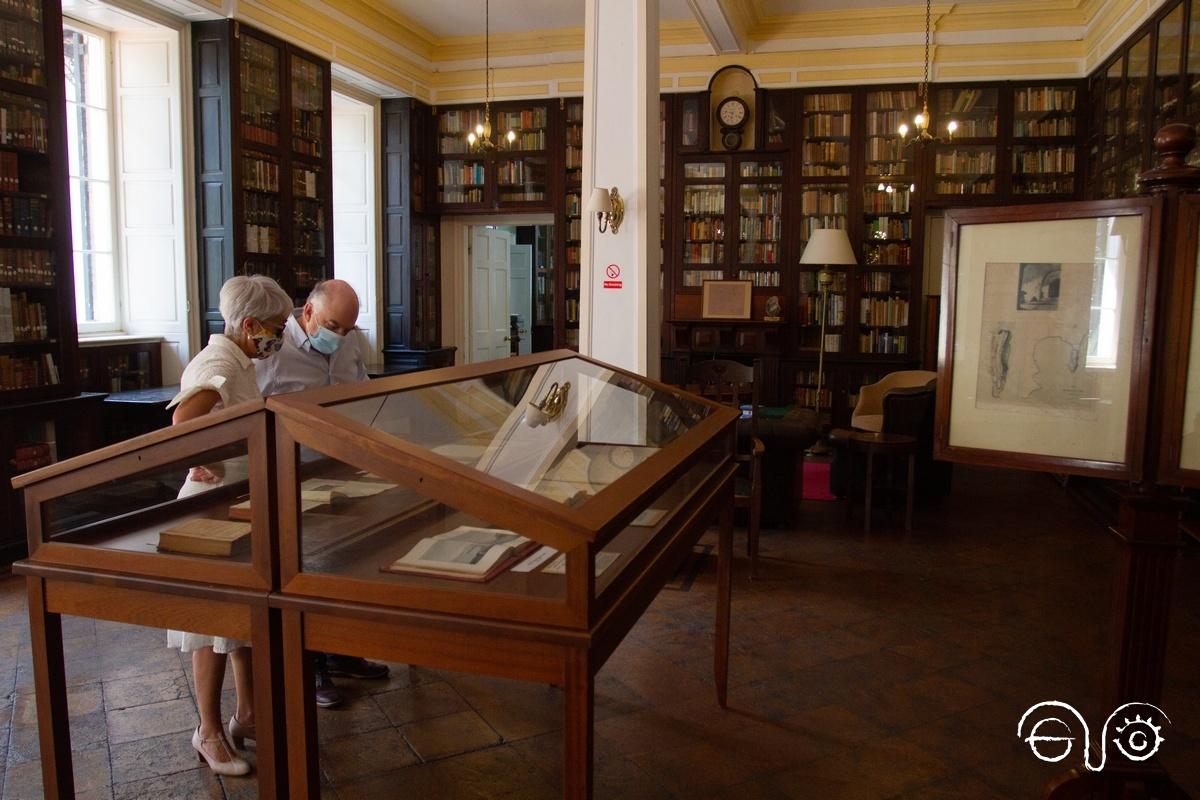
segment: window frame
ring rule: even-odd
[[[63,14],[63,31],[76,30],[104,41],[104,84],[106,96],[107,157],[108,161],[108,197],[111,211],[109,219],[113,278],[112,295],[113,320],[101,322],[88,321],[76,314],[77,331],[80,338],[124,333],[124,314],[123,299],[125,275],[122,266],[119,216],[121,212],[119,201],[116,146],[118,133],[116,120],[115,54],[113,36],[111,32],[74,17]],[[68,164],[68,187],[94,179],[72,175]],[[72,267],[73,271],[75,253],[84,250],[78,242],[72,241]],[[78,297],[81,287],[76,285],[74,300],[78,309]],[[75,102],[73,98],[67,98],[66,104]]]

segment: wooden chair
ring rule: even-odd
[[[743,465],[736,480],[735,508],[748,509],[747,553],[751,561],[751,577],[757,577],[759,541],[759,530],[762,502],[762,461],[765,447],[758,435],[758,418],[759,394],[754,379],[754,368],[734,361],[715,359],[692,364],[688,370],[687,388],[695,393],[742,410],[743,419],[739,420],[738,451],[734,459]],[[745,422],[748,435],[743,436],[743,422]]]
[[[884,410],[884,397],[891,390],[926,386],[937,377],[936,372],[920,370],[902,370],[887,374],[880,380],[872,384],[863,385],[860,389],[858,402],[851,415],[851,427],[860,430],[879,432],[883,430]]]

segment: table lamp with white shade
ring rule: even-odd
[[[820,229],[812,231],[799,263],[805,265],[855,265],[857,260],[845,230],[837,229]],[[821,269],[817,274],[817,280],[821,295],[819,354],[815,409],[819,422],[821,406],[821,392],[824,380],[823,367],[829,292],[834,280],[834,274],[829,269]]]

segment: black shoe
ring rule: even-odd
[[[340,691],[325,672],[317,670],[315,684],[315,700],[317,707],[328,708],[340,705],[343,699]]]
[[[390,670],[386,664],[368,661],[359,657],[352,657],[329,654],[326,658],[326,670],[329,675],[362,679],[382,679],[388,677]]]

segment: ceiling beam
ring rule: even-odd
[[[747,53],[752,49],[750,34],[757,20],[757,9],[755,0],[688,0],[689,5],[697,21],[716,54]]]

